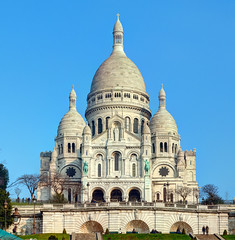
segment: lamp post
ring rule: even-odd
[[[7,213],[6,215],[7,212],[8,204],[6,200],[5,200],[4,204],[5,216],[5,232],[7,229]]]
[[[20,222],[21,218],[21,216],[18,211],[18,208],[15,208],[15,210],[13,214],[12,213],[13,220],[14,218],[14,223],[15,227],[14,227],[13,231],[15,234],[16,236],[17,232],[17,226]]]
[[[167,187],[166,196],[167,202],[169,202],[169,182],[168,182],[163,185],[166,187]]]
[[[34,208],[34,214],[33,227],[33,234],[35,234],[35,205],[37,200],[34,195],[34,198],[31,200],[33,200]]]

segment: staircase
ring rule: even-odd
[[[102,235],[101,233],[72,233],[72,240],[103,240]]]
[[[197,234],[195,235],[198,240],[218,240],[218,239],[214,234],[210,234],[206,235],[207,234],[203,235],[205,234]]]

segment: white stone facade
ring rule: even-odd
[[[55,146],[53,152],[41,152],[41,174],[47,176],[49,181],[56,172],[68,177],[70,185],[64,191],[65,197],[71,202],[106,202],[115,201],[126,202],[130,201],[165,202],[182,202],[182,197],[176,193],[177,189],[184,187],[190,188],[191,192],[186,199],[190,203],[198,203],[198,185],[196,179],[196,166],[195,162],[196,150],[182,152],[177,126],[174,119],[166,109],[166,95],[162,85],[159,95],[159,111],[152,117],[149,105],[149,98],[142,75],[136,66],[126,55],[123,49],[123,28],[118,18],[113,30],[113,51],[109,58],[103,63],[95,73],[87,99],[86,119],[87,125],[76,109],[76,94],[73,87],[69,97],[70,103],[69,110],[61,120],[55,140]],[[50,187],[39,184],[37,195],[38,200],[49,200],[54,193]],[[80,186],[80,191],[75,191],[76,186]],[[88,163],[88,169],[85,168]]]

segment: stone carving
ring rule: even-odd
[[[113,131],[114,137],[114,141],[119,141],[120,136],[118,135],[120,135],[119,132],[119,128],[116,126]]]

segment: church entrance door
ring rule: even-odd
[[[120,190],[118,189],[114,189],[111,193],[111,199],[110,197],[111,201],[122,201],[122,194]]]

